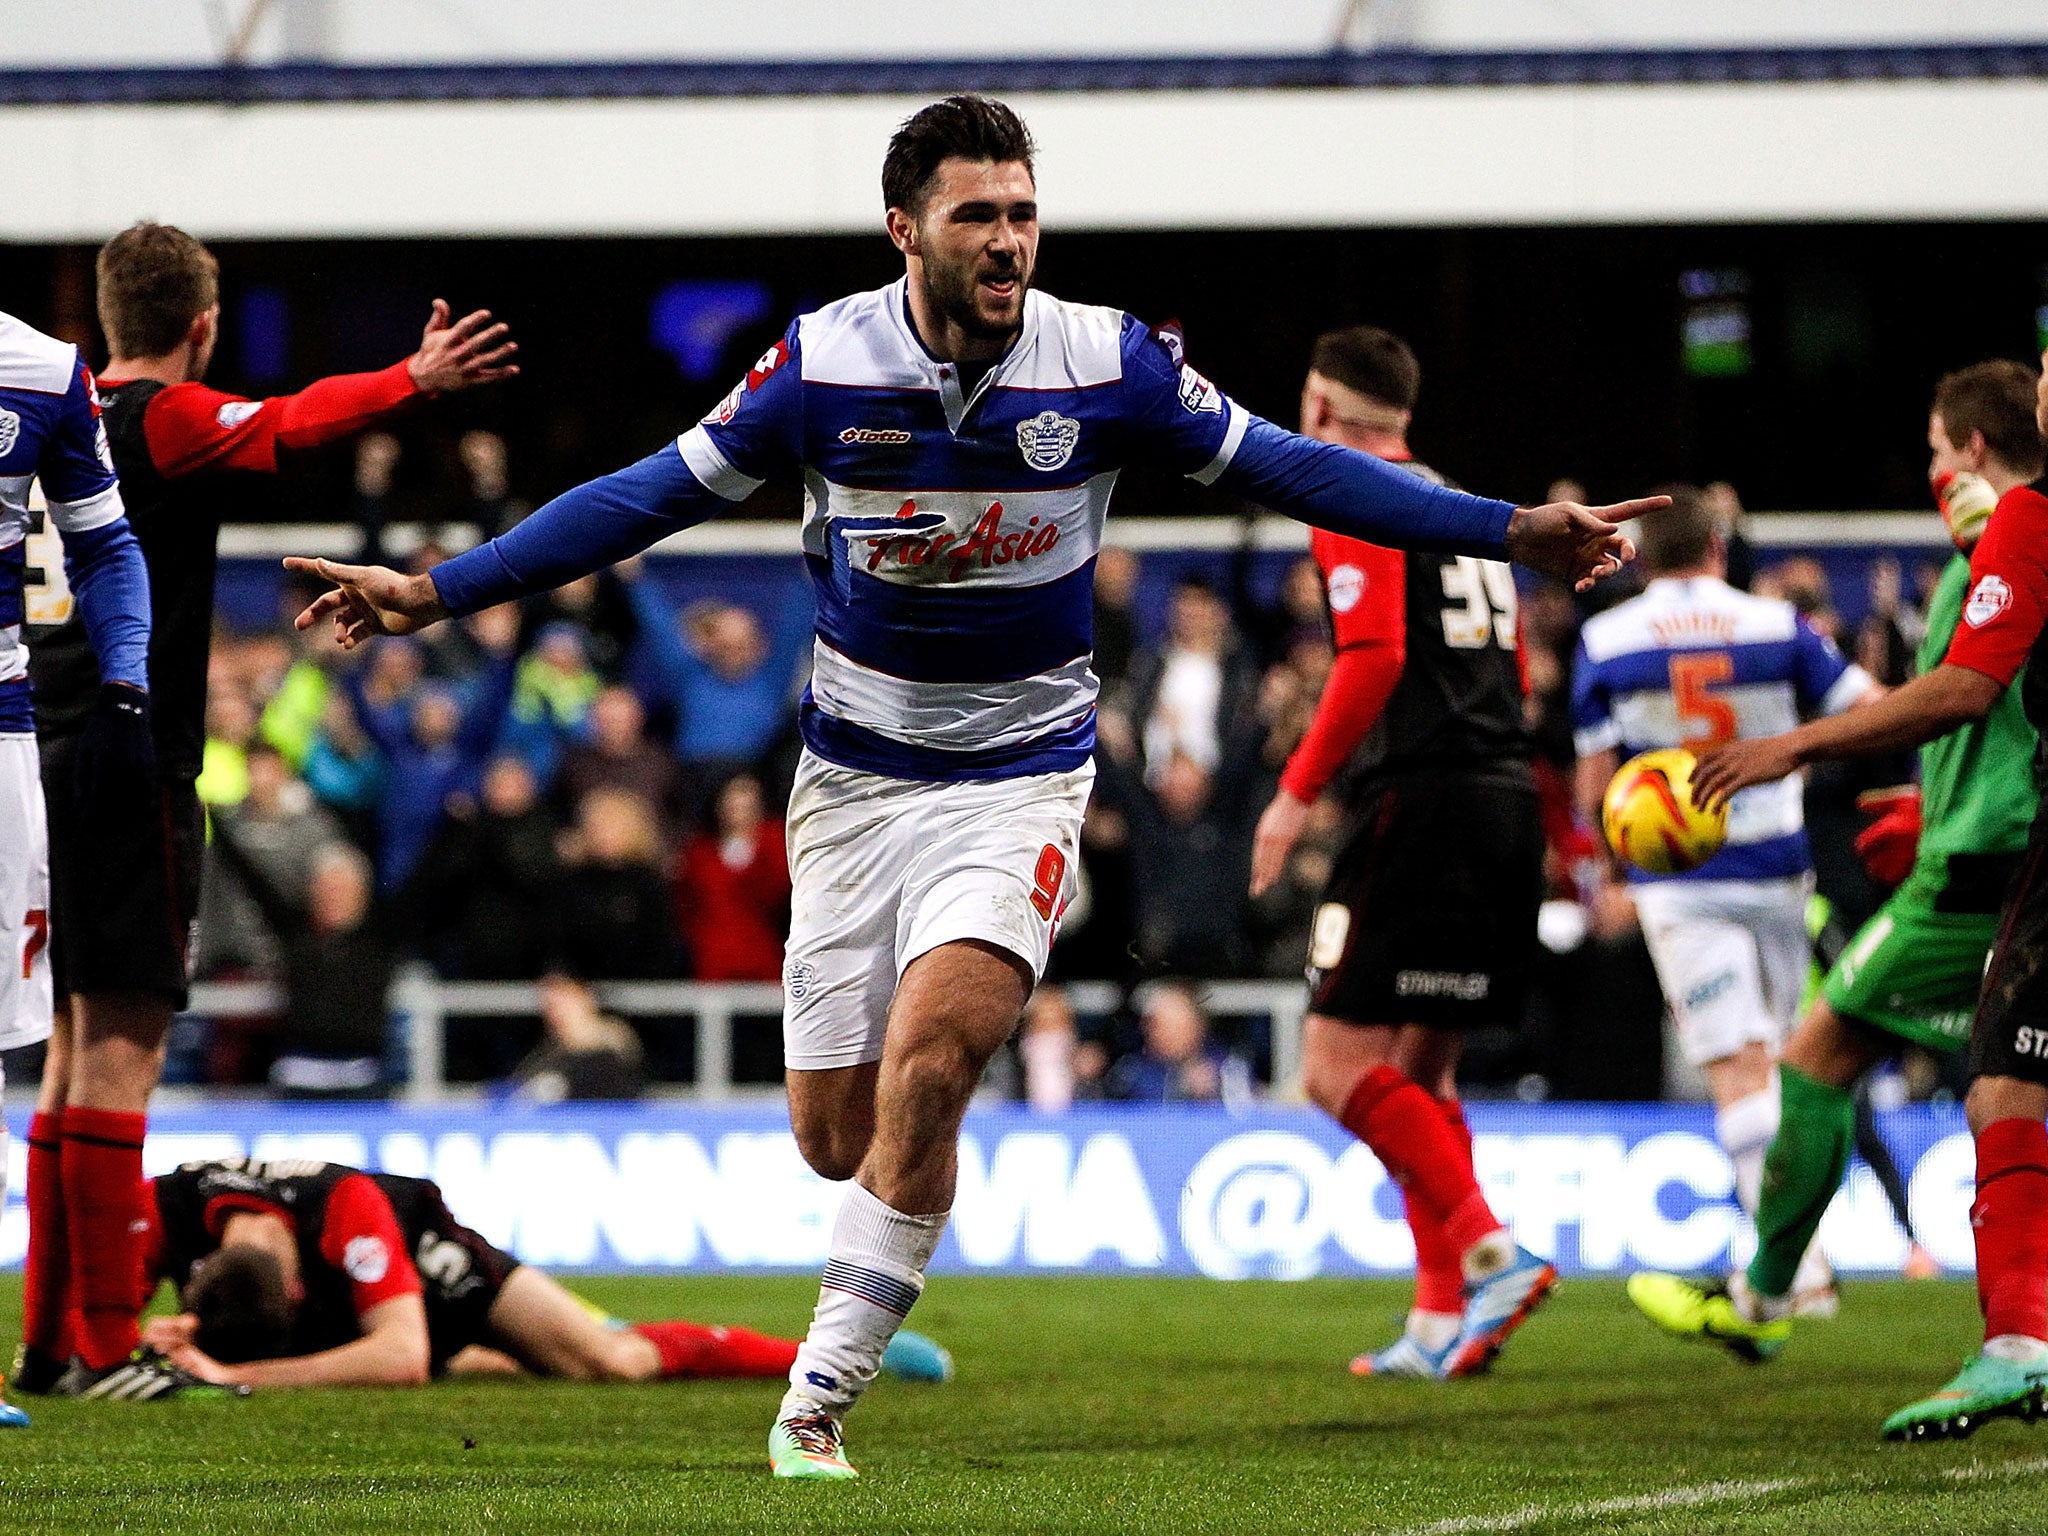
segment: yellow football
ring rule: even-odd
[[[1694,804],[1689,787],[1696,760],[1691,752],[1678,747],[1643,752],[1623,765],[1611,781],[1603,799],[1602,824],[1607,843],[1617,856],[1645,872],[1660,875],[1679,873],[1699,867],[1722,848],[1726,835],[1726,805],[1708,813]]]

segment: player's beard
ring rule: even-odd
[[[994,256],[979,253],[973,259],[955,264],[937,262],[927,255],[922,264],[924,294],[930,309],[970,338],[979,341],[1005,341],[1021,328],[1024,301],[1032,273],[1022,261],[1000,252]],[[980,288],[982,277],[1015,279],[1014,295],[998,309],[991,309],[998,301]]]

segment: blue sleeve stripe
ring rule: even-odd
[[[147,689],[152,616],[148,575],[140,547],[124,517],[66,534],[65,543],[66,574],[74,591],[103,680]]]
[[[1242,441],[1217,482],[1239,495],[1308,524],[1388,547],[1504,559],[1506,530],[1516,508],[1510,503],[1472,496],[1435,483],[1351,449],[1311,440],[1250,414]]]

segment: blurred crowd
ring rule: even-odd
[[[271,1017],[185,1021],[173,1046],[173,1077],[313,1094],[378,1093],[400,1073],[385,994],[407,966],[450,980],[544,982],[542,1016],[450,1020],[450,1079],[502,1082],[531,1097],[617,1096],[690,1073],[689,1021],[609,1017],[592,984],[620,980],[778,981],[790,890],[781,814],[799,749],[794,713],[809,670],[810,609],[798,585],[778,610],[722,598],[681,602],[646,562],[632,562],[533,601],[343,653],[323,629],[216,636],[202,794],[212,827],[194,966],[201,980],[273,980],[281,1001]],[[1112,545],[1097,560],[1098,781],[1083,833],[1078,893],[1065,914],[1049,973],[996,1085],[1044,1105],[1081,1099],[1226,1100],[1251,1095],[1272,1070],[1268,1021],[1210,1016],[1202,982],[1230,978],[1300,978],[1315,906],[1344,829],[1344,783],[1319,802],[1280,882],[1255,901],[1247,895],[1253,827],[1312,717],[1333,659],[1321,580],[1306,555],[1261,582],[1251,549],[1202,563],[1175,554],[1162,625],[1144,622],[1140,556]],[[1523,640],[1550,858],[1539,970],[1526,1028],[1472,1041],[1467,1067],[1479,1084],[1538,1097],[1655,1098],[1665,1084],[1657,1021],[1664,1010],[1627,901],[1571,805],[1570,659],[1589,600],[1541,583],[1523,589]],[[1797,558],[1758,570],[1732,489],[1720,486],[1734,581],[1788,597],[1885,682],[1904,677],[1932,571],[1874,567],[1868,621],[1843,635],[1822,566]],[[460,446],[472,495],[450,520],[494,533],[528,510],[507,495],[503,444],[475,431]],[[1816,776],[1809,806],[1827,888],[1832,832],[1842,831],[1837,884],[1855,883],[1853,794],[1888,771],[1883,764],[1838,783]],[[374,553],[383,554],[394,445],[372,434],[356,456],[357,511]],[[1106,982],[1121,1006],[1078,1013],[1066,986]],[[423,569],[448,551],[431,540],[396,562]],[[1592,595],[1602,607],[1634,592],[1625,577]],[[1561,481],[1551,499],[1584,497]]]

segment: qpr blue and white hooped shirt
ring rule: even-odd
[[[561,497],[507,534],[434,570],[441,597],[458,614],[571,578],[748,497],[776,472],[800,470],[804,487],[802,546],[816,590],[818,621],[812,680],[799,709],[805,744],[830,762],[902,778],[940,781],[1015,777],[1079,767],[1092,753],[1098,682],[1091,668],[1093,568],[1118,473],[1135,461],[1158,465],[1313,522],[1378,541],[1498,557],[1512,505],[1451,492],[1351,451],[1292,435],[1246,411],[1185,362],[1177,333],[1151,330],[1123,312],[1027,293],[1021,334],[1002,358],[971,381],[921,343],[902,281],[801,316],[722,402],[668,451]]]

